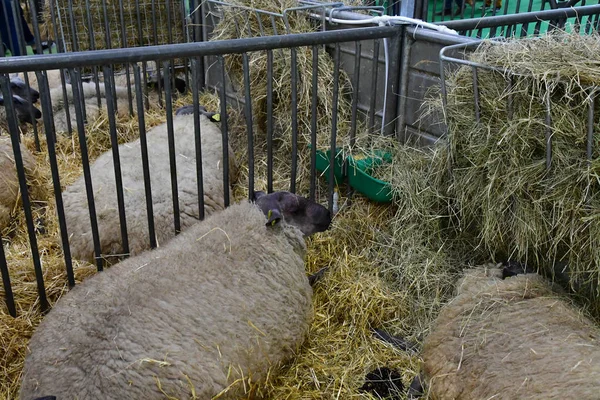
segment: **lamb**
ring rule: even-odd
[[[19,182],[13,152],[12,144],[9,137],[3,135],[0,139],[0,230],[4,230],[10,223],[12,213],[16,206],[20,204],[21,198]],[[30,184],[36,176],[36,162],[34,157],[22,144],[20,148],[24,166],[26,177],[30,179]],[[32,184],[31,187],[33,191],[29,194],[34,198],[38,198],[41,192]]]
[[[150,247],[144,181],[139,140],[119,146],[130,255],[135,255]],[[175,235],[168,144],[167,123],[155,127],[147,133],[147,142],[152,193],[154,220],[158,245],[162,245]],[[122,248],[112,150],[102,155],[90,166],[102,255],[109,264],[122,255]],[[181,230],[185,229],[199,220],[194,126],[192,114],[180,114],[173,118],[180,212]],[[205,211],[207,215],[224,208],[222,135],[218,126],[209,119],[214,115],[202,109],[200,114],[204,199]],[[74,258],[91,262],[95,259],[91,226],[84,180],[83,176],[63,191],[63,199],[68,233],[71,235],[70,248]],[[229,147],[230,182],[234,181],[237,167],[233,151]],[[190,108],[184,107],[190,113]]]
[[[41,111],[34,106],[31,102],[17,95],[13,94],[11,97],[17,119],[20,124],[33,123],[33,119],[37,119],[41,118]],[[8,121],[5,107],[4,97],[0,94],[0,132],[4,131],[8,132]]]
[[[219,399],[239,399],[248,387],[248,382],[261,382],[273,367],[290,357],[304,339],[312,314],[312,291],[303,267],[306,248],[304,237],[328,229],[332,216],[325,207],[289,192],[255,192],[255,203],[245,201],[231,206],[197,223],[162,247],[128,259],[87,279],[64,296],[43,320],[31,339],[25,363],[20,398],[24,400],[52,395],[60,399],[142,399],[187,398],[210,399],[219,394]]]
[[[501,269],[479,267],[466,272],[459,284],[457,297],[443,308],[423,346],[424,372],[430,383],[430,391],[433,399],[584,399],[597,398],[600,391],[600,329],[584,316],[563,296],[556,292],[546,279],[536,274],[526,273],[502,279]]]

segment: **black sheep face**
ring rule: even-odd
[[[37,119],[41,118],[41,111],[34,106],[31,102],[16,95],[12,95],[12,100],[15,112],[18,119],[20,123],[33,123],[33,119]],[[0,96],[0,106],[4,106],[4,99]]]
[[[32,103],[36,103],[39,99],[40,95],[38,91],[28,86],[21,78],[17,77],[10,78],[10,85],[11,93],[22,98],[31,102]]]
[[[315,202],[308,199],[286,191],[275,192],[268,194],[262,191],[254,192],[254,196],[256,203],[267,216],[267,225],[274,225],[278,223],[282,220],[288,224],[296,227],[301,230],[304,236],[309,236],[315,233],[326,231],[329,227],[331,223],[331,214],[327,208]]]

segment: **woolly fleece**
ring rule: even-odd
[[[26,360],[20,398],[26,400],[45,395],[55,395],[59,399],[164,399],[167,395],[182,399],[191,398],[192,386],[197,399],[209,399],[243,376],[255,382],[264,378],[270,366],[286,359],[303,342],[312,314],[311,300],[312,292],[304,269],[305,243],[300,230],[283,223],[272,227],[265,227],[266,218],[258,207],[248,202],[234,205],[196,224],[163,247],[126,260],[89,278],[66,294],[46,316],[34,334],[29,345],[30,353]],[[243,392],[244,384],[238,380],[220,399],[238,399]]]
[[[600,397],[600,330],[571,304],[565,296],[557,294],[544,278],[536,274],[522,274],[502,280],[500,269],[477,268],[467,272],[458,285],[458,296],[442,309],[430,335],[426,338],[423,349],[424,371],[429,380],[432,399],[590,399]]]
[[[135,255],[150,247],[143,171],[142,167],[140,139],[133,142],[120,145],[119,149],[130,254]],[[148,153],[155,229],[158,246],[162,246],[175,235],[167,129],[167,124],[162,124],[151,129],[147,134]],[[100,156],[90,167],[102,256],[108,257],[122,254],[122,247],[112,149]],[[194,126],[193,115],[180,115],[173,118],[181,229],[185,230],[199,219]],[[217,124],[200,114],[205,216],[224,208],[222,134]],[[64,190],[63,198],[72,256],[77,259],[93,262],[94,256],[92,233],[84,179],[82,175],[78,180]],[[230,183],[235,175],[235,155],[229,147],[230,173]]]

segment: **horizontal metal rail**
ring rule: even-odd
[[[435,22],[436,25],[443,25],[451,29],[459,31],[506,26],[507,25],[519,24],[542,21],[550,21],[560,19],[586,16],[591,15],[600,14],[600,5],[592,5],[588,6],[583,6],[572,8],[563,8],[552,10],[548,10],[515,14],[493,16],[482,18],[474,18],[459,20]]]
[[[182,57],[186,58],[198,56],[211,56],[225,54],[241,54],[247,52],[306,46],[388,38],[398,34],[401,27],[389,26],[370,27],[277,36],[249,38],[215,41],[116,49],[42,55],[37,56],[4,58],[0,59],[0,73],[12,73],[19,72],[94,66],[106,64],[131,63],[155,60],[165,60]]]

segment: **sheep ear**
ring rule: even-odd
[[[275,209],[270,209],[267,214],[267,221],[266,226],[274,226],[280,222],[282,218],[282,216],[279,210]]]

